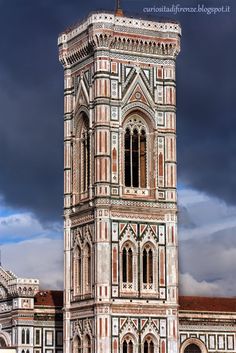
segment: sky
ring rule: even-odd
[[[0,0],[0,31],[1,35],[0,66],[0,235],[2,265],[22,277],[39,278],[42,288],[63,288],[63,282],[63,70],[58,60],[57,37],[67,27],[78,22],[94,10],[113,10],[115,1],[92,1],[88,3],[77,0]],[[234,64],[236,49],[236,4],[234,0],[123,0],[122,6],[126,14],[150,19],[167,18],[180,21],[182,28],[181,52],[177,60],[177,124],[179,221],[179,246],[180,288],[181,294],[220,296],[236,296],[235,268],[236,264],[236,124],[234,108],[236,69]],[[189,7],[220,8],[230,5],[230,12],[209,15],[206,11],[197,13],[164,13],[160,7],[173,5],[185,8]]]

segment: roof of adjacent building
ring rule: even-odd
[[[57,290],[46,290],[44,291],[42,290],[38,292],[37,293],[34,298],[35,306],[43,306],[58,307],[62,307],[63,305],[63,291]]]
[[[180,296],[179,299],[179,311],[193,311],[216,312],[236,312],[236,297],[232,298],[212,297],[185,296]],[[35,302],[35,306],[42,306],[59,307],[63,307],[63,291],[57,290],[44,290],[37,292],[34,298]]]
[[[236,312],[236,297],[232,298],[212,297],[208,297],[188,296],[180,296],[179,299],[180,311],[202,311],[206,312],[208,311],[213,312],[211,311],[218,312]]]

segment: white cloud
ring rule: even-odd
[[[179,256],[180,268],[182,275],[180,274],[182,294],[224,296],[236,296],[236,280],[235,276],[236,260],[236,207],[230,206],[218,199],[206,195],[195,190],[190,190],[181,190],[179,194],[180,215],[179,234]]]
[[[0,217],[0,239],[9,241],[13,239],[21,238],[30,237],[37,235],[39,233],[43,232],[44,230],[42,226],[36,218],[30,213],[17,213],[6,216]]]
[[[206,201],[208,200],[208,196],[204,193],[191,189],[182,189],[178,190],[178,196],[179,202],[181,205],[190,206],[197,203]]]
[[[35,278],[40,279],[40,287],[44,289],[62,289],[63,285],[63,242],[62,238],[53,239],[47,238],[35,238],[37,239],[28,240],[17,243],[5,244],[2,248],[2,263],[3,267],[12,271],[19,277]]]
[[[198,280],[193,276],[189,273],[185,273],[180,275],[179,279],[180,281],[179,285],[180,289],[180,295],[200,296],[219,297],[235,297],[236,290],[236,286],[235,279],[231,276],[226,277],[221,280],[216,280],[211,282],[204,280]]]
[[[192,276],[188,273],[187,273],[180,275],[180,294],[182,295],[199,296],[216,296],[217,293],[218,295],[224,294],[223,293],[220,287],[215,283],[209,283],[203,280],[204,281],[198,281]]]
[[[229,229],[236,227],[236,207],[229,206],[221,200],[206,195],[195,190],[187,189],[179,191],[179,207],[184,209],[184,213],[183,217],[189,221],[187,222],[196,225],[193,227],[186,227],[183,219],[181,224],[179,224],[179,236],[180,240],[192,239],[200,238],[208,236],[213,233],[224,230]]]
[[[3,267],[14,272],[19,277],[35,278],[39,279],[41,288],[48,288],[55,289],[63,287],[63,253],[62,226],[59,222],[51,224],[46,229],[32,213],[28,212],[18,212],[14,209],[7,208],[0,194],[0,236],[2,259],[2,263]]]

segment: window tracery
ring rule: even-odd
[[[84,341],[84,346],[85,350],[84,353],[89,353],[93,352],[91,350],[92,348],[91,343],[91,339],[89,335],[86,335]]]
[[[143,284],[149,285],[153,284],[153,251],[149,244],[146,244],[144,248],[143,249],[142,255],[143,271]]]
[[[134,344],[132,338],[129,336],[125,337],[125,338],[122,345],[122,353],[134,353]]]
[[[82,199],[88,198],[89,194],[90,178],[90,148],[91,140],[90,142],[89,120],[87,115],[83,112],[78,115],[78,123],[75,130],[75,138],[73,146],[73,199],[75,204],[79,202]]]
[[[80,143],[81,145],[81,153],[79,157],[80,159],[81,157],[81,192],[83,193],[87,192],[89,187],[90,173],[90,140],[89,131],[88,120],[85,116],[84,119],[83,125],[81,131]]]
[[[125,187],[146,188],[147,186],[147,157],[146,153],[147,149],[147,131],[146,127],[141,119],[137,116],[133,116],[133,117],[129,119],[125,127],[124,145],[125,163],[124,161],[125,177]]]
[[[135,259],[134,250],[132,243],[128,241],[129,242],[126,242],[122,248],[121,254],[122,270],[122,289],[127,290],[131,290],[135,289],[134,268],[135,270],[136,263]]]
[[[78,336],[77,335],[74,341],[73,348],[73,353],[82,353],[82,342],[80,337]]]
[[[144,342],[143,349],[143,353],[154,353],[154,344],[152,338],[153,337],[148,336],[147,337]]]
[[[88,243],[85,245],[84,252],[84,268],[83,272],[85,277],[85,293],[87,294],[91,292],[91,251],[90,246]]]
[[[82,254],[80,246],[76,246],[73,255],[73,275],[74,289],[74,293],[75,295],[79,295],[81,294],[82,284]]]

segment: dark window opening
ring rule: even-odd
[[[146,137],[146,133],[144,129],[139,127],[133,129],[131,125],[130,127],[126,128],[124,140],[125,160],[125,186],[130,187],[138,187],[145,188],[147,185],[147,171],[146,164],[147,160],[146,151],[146,143],[147,145]]]
[[[185,348],[184,353],[201,353],[201,349],[196,345],[195,344],[191,344],[189,345]]]
[[[131,186],[131,172],[130,167],[131,163],[130,154],[130,144],[131,140],[130,135],[130,130],[128,129],[126,129],[125,138],[125,185],[129,187]]]
[[[133,253],[131,248],[127,249],[128,248],[124,248],[122,252],[122,278],[124,283],[132,283],[133,279]]]
[[[143,252],[143,283],[146,284],[152,284],[153,282],[153,254],[152,249],[144,249]]]
[[[123,250],[122,256],[122,260],[123,276],[123,282],[127,282],[127,252],[125,248]]]

